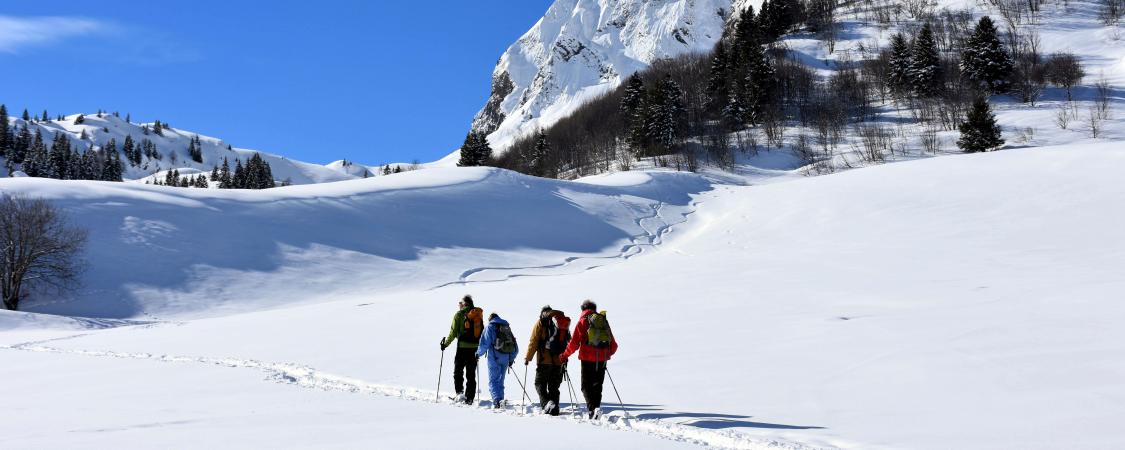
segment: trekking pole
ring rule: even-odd
[[[575,401],[575,392],[571,380],[569,376],[569,372],[564,364],[563,375],[567,383],[568,387],[568,392],[571,400],[570,404],[571,410],[577,410],[577,405]]]
[[[478,403],[481,401],[480,390],[481,381],[479,375],[479,359],[475,367],[476,375],[475,374],[476,388],[476,396],[475,398]]]
[[[519,380],[518,374],[515,373],[513,369],[509,365],[509,371],[517,381],[520,385],[523,393],[523,397],[521,399],[521,408],[523,408],[525,404],[524,401],[525,399],[529,399],[526,389],[523,382]]]
[[[528,364],[525,364],[525,369],[524,384],[526,385],[530,384],[528,381]],[[528,398],[529,403],[530,402],[530,398]]]
[[[439,369],[437,385],[437,391],[435,395],[435,402],[440,402],[440,394],[441,376],[443,369],[444,358],[444,354],[445,348],[442,348],[441,355],[441,360],[439,364]],[[443,338],[441,342],[444,346],[445,339]]]
[[[626,417],[630,417],[631,416],[629,412],[624,405],[619,394],[612,377],[607,366],[606,369],[606,373],[610,380],[612,386],[618,399],[619,399],[619,403],[621,407],[624,412]]]

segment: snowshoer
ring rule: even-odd
[[[493,400],[494,408],[502,408],[504,399],[504,384],[506,372],[514,362],[518,354],[518,345],[508,323],[493,312],[489,317],[489,321],[481,337],[475,356],[478,358],[487,354],[487,360],[489,372],[489,390]]]
[[[581,388],[587,404],[588,414],[591,419],[599,417],[602,395],[607,363],[617,350],[618,345],[608,324],[605,311],[597,312],[597,306],[592,300],[586,300],[581,305],[582,313],[567,347],[561,356],[564,361],[577,352],[581,365]]]
[[[563,381],[564,360],[560,356],[565,350],[570,339],[569,320],[562,311],[554,310],[549,305],[542,308],[540,318],[533,326],[525,359],[526,366],[538,355],[535,380],[534,384],[540,400],[540,406],[545,414],[549,414],[555,416],[559,415],[560,405],[560,387]]]
[[[473,299],[470,295],[466,295],[459,303],[459,309],[454,316],[448,336],[441,341],[442,352],[456,340],[457,344],[457,350],[454,361],[454,385],[457,396],[457,401],[472,404],[474,400],[477,382],[476,378],[477,358],[475,354],[483,331],[483,310],[475,307]]]

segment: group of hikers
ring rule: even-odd
[[[536,360],[535,389],[538,394],[540,406],[544,414],[559,415],[561,384],[567,376],[567,360],[576,353],[581,364],[581,388],[590,418],[599,418],[604,378],[607,370],[607,363],[617,350],[618,346],[607,321],[605,311],[598,312],[595,302],[586,299],[581,305],[581,314],[572,334],[570,330],[570,319],[561,311],[545,305],[533,326],[524,360],[525,366]],[[475,306],[472,296],[467,295],[459,301],[459,309],[454,316],[448,336],[441,340],[442,353],[456,341],[457,349],[454,361],[454,383],[457,401],[473,405],[477,383],[475,374],[479,358],[487,355],[490,394],[495,408],[502,408],[504,404],[504,384],[506,372],[511,370],[519,354],[519,348],[509,323],[493,312],[484,323],[482,309]]]

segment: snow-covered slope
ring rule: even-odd
[[[228,158],[233,171],[236,158],[245,162],[256,153],[260,153],[265,161],[270,164],[272,172],[278,184],[287,180],[292,184],[310,184],[355,179],[359,177],[319,165],[302,162],[255,150],[231,147],[223,140],[175,128],[162,130],[162,135],[152,131],[153,124],[130,123],[121,118],[106,113],[100,117],[96,114],[85,115],[82,124],[76,124],[77,114],[59,120],[29,123],[17,118],[12,119],[12,127],[19,129],[26,125],[32,134],[40,130],[49,149],[52,138],[58,133],[66,133],[79,152],[93,147],[97,149],[107,144],[110,139],[115,139],[118,151],[122,149],[126,136],[132,136],[138,146],[146,139],[155,144],[159,158],[144,157],[139,165],[134,166],[126,162],[125,180],[143,180],[152,175],[175,169],[195,169],[209,173],[214,166],[222,164],[223,158]],[[191,139],[199,135],[202,152],[202,163],[197,163],[190,158],[188,150]],[[84,131],[87,136],[86,140],[79,139]],[[0,176],[5,176],[6,172],[1,171]],[[146,135],[145,126],[150,130]],[[186,174],[190,171],[180,170]]]
[[[699,176],[671,173],[646,175],[622,174],[629,182],[614,187],[541,180],[501,170],[483,169],[433,169],[345,182],[285,187],[262,191],[197,190],[110,182],[78,182],[31,178],[1,179],[0,190],[52,199],[90,229],[89,268],[82,291],[73,299],[37,298],[26,305],[32,311],[101,317],[218,315],[298,303],[310,303],[371,290],[412,289],[468,279],[491,279],[488,267],[539,266],[573,254],[585,254],[593,259],[572,261],[563,271],[603,264],[644,251],[638,246],[660,237],[650,234],[681,219],[691,207],[686,193],[708,188]],[[549,230],[538,225],[545,219],[555,225]]]
[[[557,0],[541,20],[502,55],[494,71],[491,97],[474,119],[473,129],[489,133],[494,149],[501,151],[514,139],[537,128],[546,127],[566,116],[583,103],[619,85],[626,77],[658,60],[691,52],[709,52],[722,35],[725,22],[731,15],[732,8],[739,8],[750,1],[738,0],[734,6],[730,0]]]
[[[866,449],[1105,449],[1125,446],[1119,422],[1125,410],[1125,328],[1121,327],[1125,253],[1122,168],[1125,150],[1114,142],[932,158],[760,186],[706,186],[690,175],[626,173],[571,183],[541,180],[490,169],[436,170],[354,182],[232,193],[102,183],[2,180],[0,188],[47,194],[96,230],[96,240],[127,240],[121,259],[143,257],[151,270],[129,275],[137,300],[159,315],[181,319],[113,328],[0,313],[0,376],[6,379],[5,406],[22,413],[0,422],[0,447],[122,447],[199,444],[271,447],[444,447],[452,437],[501,429],[507,438],[546,448],[574,448],[571,439],[542,440],[542,435],[594,434],[609,447],[710,446],[747,449],[861,448]],[[635,420],[599,422],[433,404],[438,356],[437,340],[446,332],[458,298],[466,293],[510,321],[518,338],[525,338],[543,303],[575,313],[578,303],[589,297],[607,310],[621,349],[610,364],[612,380]],[[96,243],[90,251],[102,264],[124,264]],[[613,418],[624,415],[609,385],[605,405]],[[116,303],[96,296],[83,301],[115,314]],[[506,398],[520,404],[520,385],[509,375]],[[187,320],[200,306],[223,317]],[[81,309],[79,305],[38,304],[37,308]],[[441,392],[451,392],[447,368]]]

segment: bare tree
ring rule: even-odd
[[[1044,65],[1044,75],[1049,82],[1057,86],[1064,87],[1067,93],[1067,100],[1072,102],[1072,87],[1081,82],[1085,75],[1085,72],[1078,57],[1071,53],[1054,53],[1048,57]]]
[[[5,309],[17,311],[25,293],[37,288],[47,288],[61,291],[73,286],[83,268],[80,256],[87,239],[87,231],[71,225],[64,214],[45,200],[5,194],[0,199],[0,280],[0,289]]]

